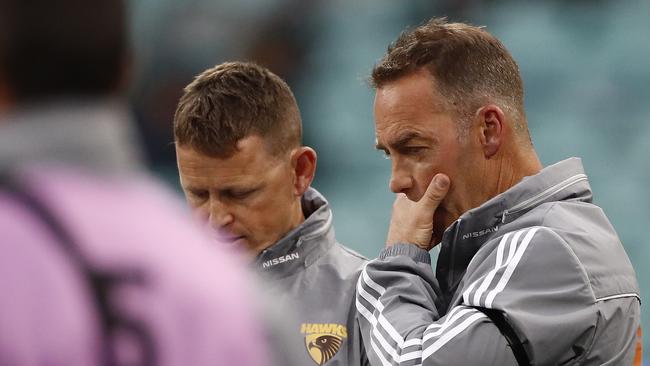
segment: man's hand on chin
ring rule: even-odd
[[[441,173],[434,175],[425,193],[419,201],[415,202],[410,200],[403,194],[398,194],[393,205],[393,211],[386,244],[388,247],[398,243],[408,243],[416,245],[421,248],[428,251],[435,245],[439,238],[433,238],[433,219],[435,211],[448,192],[450,182],[449,177]]]

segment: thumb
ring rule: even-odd
[[[434,176],[429,185],[424,195],[420,201],[420,203],[424,205],[431,210],[435,210],[446,195],[449,189],[450,184],[450,180],[448,176],[441,173],[439,173]]]

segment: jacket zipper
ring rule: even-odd
[[[549,197],[563,190],[568,187],[581,181],[585,181],[589,178],[584,174],[577,174],[555,185],[532,197],[522,202],[503,212],[502,215],[501,223],[505,224],[506,215],[514,214],[528,209],[536,205],[545,200]]]

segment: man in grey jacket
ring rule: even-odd
[[[326,199],[310,186],[315,173],[316,155],[314,150],[301,144],[301,118],[294,96],[286,83],[267,69],[251,63],[230,62],[218,65],[202,73],[187,87],[179,103],[174,120],[174,131],[181,184],[188,202],[202,221],[206,222],[220,240],[229,242],[253,256],[255,265],[271,285],[273,294],[280,300],[295,303],[300,311],[281,314],[284,321],[296,323],[294,335],[288,342],[304,350],[299,357],[305,365],[357,365],[366,363],[355,314],[355,288],[360,271],[365,259],[337,242],[332,225],[332,214]]]
[[[517,65],[500,41],[479,27],[435,19],[400,36],[373,71],[377,148],[386,152],[392,162],[391,190],[397,194],[385,250],[364,268],[357,287],[357,303],[363,339],[372,365],[566,365],[633,364],[639,339],[640,299],[635,273],[615,231],[600,208],[592,203],[592,194],[580,160],[574,157],[543,169],[531,143],[523,105],[523,87]],[[428,251],[439,244],[440,252],[434,276]]]

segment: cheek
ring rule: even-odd
[[[414,177],[418,193],[418,197],[421,197],[427,189],[433,178],[437,173],[442,173],[450,177],[451,185],[449,192],[445,201],[448,201],[450,197],[452,197],[455,186],[461,182],[459,171],[462,170],[458,163],[456,156],[448,155],[444,159],[436,158],[424,159],[416,164],[414,171]]]
[[[414,177],[418,190],[423,194],[426,190],[431,181],[436,174],[442,172],[446,174],[446,170],[431,160],[427,161],[422,161],[417,163],[414,172]]]
[[[252,234],[269,235],[280,229],[289,216],[289,203],[285,198],[286,195],[281,192],[273,191],[269,191],[238,211],[237,216],[239,220]]]
[[[245,208],[238,214],[240,221],[247,231],[261,240],[276,239],[277,234],[286,231],[289,220],[290,222],[294,199],[291,181],[287,171],[282,169],[269,172],[264,179],[266,185],[261,193],[248,203]]]
[[[208,205],[206,204],[198,204],[189,200],[188,199],[188,204],[192,214],[195,220],[201,223],[207,223],[209,220],[209,214]]]

